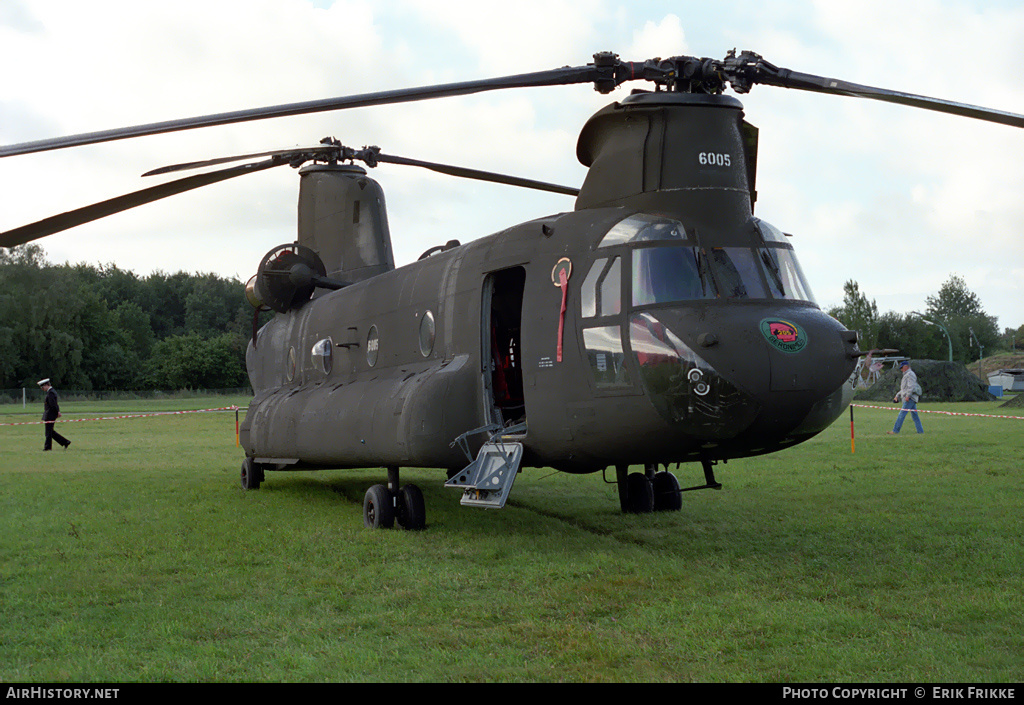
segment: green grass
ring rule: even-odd
[[[39,424],[0,427],[0,681],[538,681],[1017,682],[1024,671],[1024,547],[1024,420],[923,414],[926,434],[886,435],[896,410],[857,409],[856,452],[851,454],[848,416],[808,443],[778,454],[717,466],[725,490],[686,493],[681,512],[642,516],[620,515],[615,488],[597,475],[575,476],[528,468],[519,476],[505,510],[461,508],[439,471],[403,470],[403,480],[419,483],[427,499],[427,531],[368,531],[361,526],[361,501],[366,487],[383,479],[383,470],[270,473],[260,491],[246,493],[239,488],[233,412],[60,424],[73,447],[44,454]],[[64,418],[157,410],[153,401],[63,404]],[[929,408],[996,415],[998,403],[925,405]],[[176,410],[247,403],[218,398],[168,402]],[[704,481],[698,466],[676,470],[684,487]],[[0,424],[34,419],[0,414]]]

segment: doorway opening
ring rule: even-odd
[[[485,406],[490,417],[487,422],[503,426],[525,423],[526,413],[523,386],[521,338],[522,307],[526,273],[524,267],[519,266],[488,274],[484,284],[481,333]]]

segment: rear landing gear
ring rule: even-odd
[[[259,488],[264,478],[264,474],[263,467],[252,458],[247,456],[242,462],[240,475],[241,485],[244,490],[254,490]]]
[[[407,530],[423,530],[426,525],[425,504],[421,490],[414,484],[406,484],[399,489],[399,469],[395,467],[388,467],[388,486],[381,484],[374,485],[367,490],[363,504],[364,526],[373,529],[388,529],[393,527],[396,519],[400,525]]]
[[[393,498],[385,485],[378,484],[370,487],[365,494],[363,503],[364,527],[375,529],[381,528],[383,529],[392,528],[395,517]]]

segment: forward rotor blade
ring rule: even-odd
[[[798,72],[774,66],[753,52],[744,52],[737,57],[729,57],[717,66],[738,92],[746,92],[753,83],[763,84],[829,94],[859,97],[914,107],[986,121],[1020,128],[1024,128],[1024,115],[947,100],[853,83],[836,79]]]
[[[865,98],[909,106],[997,123],[1024,129],[1024,115],[941,99],[868,86],[791,71],[778,82],[771,84],[811,91]]]
[[[152,123],[135,126],[22,143],[0,147],[0,157],[47,151],[149,135],[160,134],[197,128],[360,107],[400,103],[470,94],[498,89],[584,83],[607,78],[607,71],[591,65],[586,65],[496,78],[370,93],[215,114],[197,117]]]
[[[110,199],[38,221],[0,234],[0,247],[12,247],[72,228],[76,226],[193,189],[287,163],[286,160],[274,158],[264,161],[232,167],[213,172],[191,176]]]
[[[579,196],[579,189],[518,177],[461,167],[406,158],[378,153],[374,157],[380,162],[421,167],[443,174],[464,178],[516,186],[566,195]]]

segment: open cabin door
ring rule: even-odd
[[[521,333],[523,297],[526,273],[524,267],[518,266],[487,274],[484,284],[482,300],[481,331],[481,353],[485,412],[488,423],[503,426],[526,423],[526,412],[523,388]]]
[[[526,269],[518,266],[489,273],[484,280],[481,301],[481,367],[483,398],[486,426],[473,432],[488,431],[488,439],[481,447],[475,460],[448,479],[444,486],[463,490],[461,505],[499,509],[504,506],[523,457],[523,437],[526,431],[526,413],[523,389],[521,338],[521,323]]]

